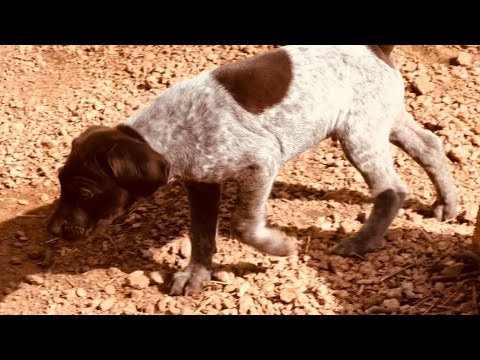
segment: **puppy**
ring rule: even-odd
[[[238,200],[231,219],[233,234],[240,241],[264,253],[279,256],[288,256],[296,250],[296,242],[279,230],[265,225],[265,206],[277,173],[281,165],[330,136],[338,139],[348,159],[368,183],[375,201],[370,216],[357,234],[340,242],[332,251],[336,254],[347,256],[372,252],[384,246],[384,236],[405,200],[408,190],[395,171],[390,150],[390,142],[400,147],[424,168],[436,188],[437,199],[433,206],[433,213],[438,220],[446,220],[457,215],[457,199],[456,190],[440,140],[432,133],[419,126],[407,112],[404,105],[404,83],[391,58],[392,46],[385,45],[363,46],[286,46],[258,56],[223,66],[171,87],[140,112],[117,127],[93,126],[73,141],[72,150],[59,176],[61,187],[60,202],[48,225],[50,232],[71,240],[84,238],[122,214],[139,198],[150,196],[160,187],[174,180],[183,181],[187,189],[191,211],[191,229],[192,254],[188,267],[174,275],[170,292],[176,295],[200,292],[204,282],[209,281],[217,233],[219,206],[223,183],[231,178],[238,183]]]

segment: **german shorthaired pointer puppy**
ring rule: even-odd
[[[455,217],[457,213],[457,199],[456,190],[440,140],[432,133],[419,126],[407,112],[404,105],[404,82],[390,57],[393,47],[388,45],[358,46],[287,46],[201,74],[190,80],[177,84],[159,96],[147,107],[116,128],[101,126],[91,127],[73,141],[71,153],[59,175],[61,190],[60,204],[49,223],[49,231],[68,239],[84,238],[125,212],[136,199],[152,195],[158,188],[174,180],[184,181],[187,189],[191,208],[191,230],[192,253],[189,266],[173,276],[171,294],[191,294],[202,290],[202,284],[210,279],[212,258],[216,250],[219,206],[223,182],[233,178],[238,184],[238,201],[232,217],[232,232],[238,240],[264,253],[279,256],[288,256],[296,251],[296,242],[277,229],[267,226],[265,219],[266,203],[279,168],[286,162],[329,137],[337,138],[349,160],[362,175],[368,184],[375,199],[372,212],[364,225],[358,233],[340,242],[332,251],[337,254],[347,256],[375,251],[383,246],[385,234],[405,200],[408,190],[395,171],[390,150],[390,142],[400,147],[423,167],[438,191],[433,213],[439,221]]]

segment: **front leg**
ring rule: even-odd
[[[175,273],[172,283],[170,295],[189,295],[201,292],[203,287],[204,282],[208,282],[211,277],[212,258],[216,250],[216,240],[218,228],[218,217],[222,186],[221,184],[215,184],[192,182],[186,183],[190,205],[191,215],[190,238],[192,246],[192,251],[190,263],[185,270]]]
[[[251,166],[238,180],[238,194],[237,205],[232,218],[232,232],[235,237],[242,242],[266,254],[278,256],[287,256],[293,254],[296,249],[296,243],[294,239],[290,238],[280,230],[266,226],[265,215],[266,203],[270,193],[275,177],[276,172],[267,167]]]

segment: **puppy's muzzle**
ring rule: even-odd
[[[84,238],[86,231],[84,227],[79,225],[69,224],[66,220],[62,220],[52,219],[48,226],[48,231],[51,235],[55,236],[60,237],[65,240],[70,241],[80,240]]]

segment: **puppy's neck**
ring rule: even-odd
[[[148,196],[152,194],[160,187],[173,181],[171,174],[169,163],[165,157],[154,150],[139,132],[129,126],[124,124],[120,124],[115,128],[120,132],[136,143],[141,143],[143,150],[141,152],[142,156],[138,157],[138,148],[136,147],[129,149],[134,152],[129,154],[135,158],[137,155],[137,160],[135,161],[145,173],[144,175],[151,175],[149,176],[145,176],[139,179],[141,183],[147,179],[157,179],[157,181],[152,181],[152,184],[157,183],[155,189],[152,187],[147,187],[143,188],[148,192],[141,195]],[[161,176],[159,177],[158,169],[161,168]],[[145,160],[145,164],[141,165],[140,164],[143,160]],[[157,167],[159,163],[161,166]]]
[[[139,141],[146,143],[145,139],[139,134],[136,130],[129,126],[124,124],[119,124],[118,126],[117,124],[117,129],[121,132],[128,136],[133,138]]]

